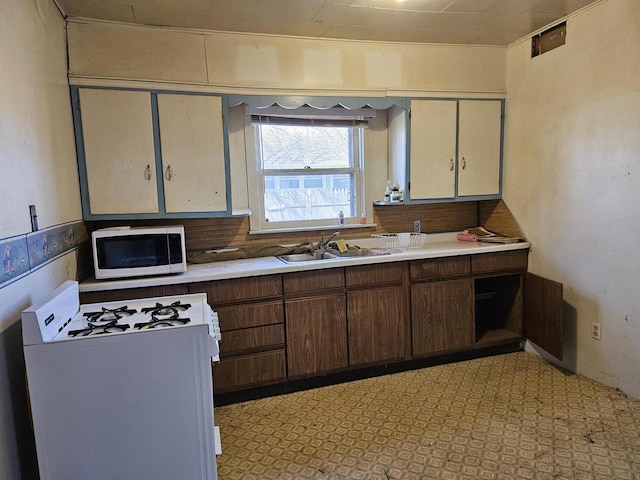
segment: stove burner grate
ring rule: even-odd
[[[116,319],[106,323],[102,324],[98,324],[88,323],[88,328],[76,330],[69,331],[68,335],[72,337],[83,337],[103,334],[114,333],[118,333],[126,331],[129,327],[129,325],[123,324],[118,324]]]
[[[121,319],[125,316],[129,316],[138,312],[134,309],[128,309],[126,305],[121,307],[110,309],[102,307],[100,312],[84,312],[83,316],[87,317],[88,322],[116,322]]]
[[[188,310],[192,306],[189,304],[182,304],[180,300],[167,305],[163,305],[158,303],[153,307],[148,307],[140,309],[144,313],[148,313],[152,315],[152,317],[163,316],[171,316],[171,320],[175,315],[176,319],[179,312]]]
[[[169,327],[184,325],[188,324],[191,320],[185,317],[179,317],[178,313],[176,313],[171,316],[167,318],[159,318],[152,314],[152,319],[148,322],[138,323],[134,325],[134,328],[141,330]]]

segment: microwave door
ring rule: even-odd
[[[99,238],[96,243],[98,266],[101,269],[120,269],[143,268],[161,266],[169,264],[169,244],[166,233],[156,235],[137,235]]]

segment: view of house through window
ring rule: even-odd
[[[360,192],[360,175],[362,146],[362,127],[353,126],[317,125],[312,122],[292,122],[288,124],[282,120],[275,124],[260,122],[254,124],[259,171],[263,187],[264,222],[306,222],[328,219],[337,219],[341,210],[346,218],[358,215]]]

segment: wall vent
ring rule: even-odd
[[[554,26],[545,31],[538,34],[532,37],[532,58],[547,52],[565,44],[566,36],[566,22]]]

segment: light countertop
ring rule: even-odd
[[[265,257],[224,261],[205,264],[189,264],[185,273],[162,276],[142,277],[113,280],[103,280],[89,279],[79,285],[80,292],[100,291],[180,284],[275,274],[372,264],[454,256],[510,251],[530,248],[531,244],[527,242],[504,244],[458,241],[455,233],[427,234],[424,246],[418,249],[410,249],[392,254],[343,258],[304,262],[286,263],[275,257]],[[380,248],[385,240],[374,238],[364,238],[362,239],[349,239],[348,242],[364,248]]]

